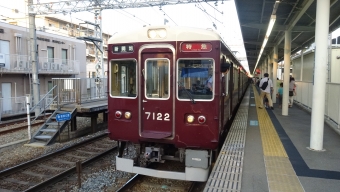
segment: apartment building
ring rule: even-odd
[[[88,20],[90,22],[95,23],[94,19],[95,17],[93,13],[88,12],[90,17],[92,13],[94,17],[82,18],[77,18],[76,16],[72,16],[68,14],[62,15],[55,15],[51,16],[47,15],[35,15],[35,22],[37,31],[41,31],[58,35],[76,38],[79,37],[96,37],[95,32],[95,27],[85,22],[84,20]],[[12,3],[5,7],[1,7],[0,9],[2,13],[0,15],[0,19],[10,24],[24,27],[28,27],[28,8],[27,6],[28,0],[11,0]],[[107,65],[107,54],[105,51],[107,48],[107,42],[111,35],[109,33],[102,31],[102,37],[104,53],[102,66],[104,69],[104,74],[97,74],[96,67],[95,67],[98,62],[96,59],[96,47],[93,42],[86,41],[86,78],[92,78],[98,76],[102,77],[106,77]],[[97,55],[101,55],[100,51]]]
[[[23,27],[2,22],[0,22],[0,98],[3,98],[0,104],[2,111],[10,111],[13,106],[12,103],[8,102],[5,98],[10,98],[23,96],[33,93],[32,86],[32,66],[30,58],[29,28]],[[37,31],[36,34],[37,51],[38,59],[37,63],[38,69],[38,75],[40,86],[40,94],[42,95],[48,92],[52,87],[52,78],[83,78],[87,77],[86,70],[86,44],[82,40],[49,33],[41,31]]]
[[[78,37],[95,37],[95,31],[94,26],[74,18],[72,22],[68,20],[62,18],[45,16],[36,16],[36,24],[37,30],[44,31],[50,33],[71,37],[77,38]],[[98,51],[97,56],[100,57],[101,53],[97,49],[94,43],[90,41],[85,41],[86,47],[86,73],[88,78],[93,78],[97,76],[97,71],[95,67],[98,62],[96,59],[96,51]],[[102,66],[104,67],[104,74],[98,74],[98,75],[102,77],[106,77],[107,65],[107,51],[106,53],[108,39],[112,36],[107,33],[102,32],[102,36],[103,46],[104,51],[103,60]]]

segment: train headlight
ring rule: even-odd
[[[167,32],[166,29],[162,28],[158,29],[149,29],[147,32],[147,36],[151,39],[163,39],[167,36]]]
[[[192,115],[188,115],[187,117],[187,121],[188,123],[192,123],[194,120],[194,116]]]
[[[205,123],[206,121],[206,120],[205,116],[199,116],[198,118],[198,122],[201,124]]]
[[[156,38],[157,34],[156,30],[149,30],[148,33],[148,37],[152,39]]]
[[[115,114],[116,119],[117,118],[121,118],[122,114],[122,112],[120,111],[116,111]]]
[[[125,116],[126,119],[130,119],[131,117],[131,113],[129,112],[125,112],[124,116]]]
[[[158,34],[160,38],[165,38],[166,36],[166,30],[164,29],[160,29],[159,31],[158,29]]]

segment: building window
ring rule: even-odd
[[[92,78],[95,78],[96,76],[96,72],[92,72]]]
[[[52,81],[48,81],[48,90],[46,91],[50,91],[53,87],[53,85]],[[51,92],[50,94],[52,94]]]
[[[54,61],[54,47],[47,47],[47,54],[48,62],[49,62],[53,63]]]
[[[66,64],[67,66],[67,61],[68,57],[67,53],[67,49],[62,49],[62,64]]]

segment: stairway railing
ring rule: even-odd
[[[52,103],[57,99],[57,104],[57,109],[59,109],[59,105],[58,94],[54,97],[53,98],[50,102],[46,102],[46,100],[47,96],[51,94],[51,91],[52,93],[54,89],[58,90],[57,87],[57,85],[55,85],[51,90],[46,93],[46,95],[42,97],[40,101],[34,106],[32,108],[28,107],[30,106],[30,98],[27,96],[26,96],[27,112],[28,133],[28,138],[31,139],[31,123],[35,121],[42,113],[46,114],[46,109],[49,108]],[[31,122],[31,118],[30,116],[31,112],[32,112],[38,107],[40,107],[40,112],[39,114],[35,116],[35,117]],[[42,104],[42,108],[41,106]]]

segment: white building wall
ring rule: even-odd
[[[340,83],[340,74],[339,76],[340,68],[340,48],[334,48],[336,49],[332,49],[331,58],[331,74],[330,72],[331,77],[331,79],[330,77],[332,83]]]
[[[51,81],[51,78],[70,78],[74,77],[79,78],[86,78],[86,55],[85,50],[86,46],[84,41],[69,37],[46,33],[47,32],[37,31],[38,58],[38,70],[39,72],[38,77],[40,81],[40,94],[45,94],[48,90],[48,81]],[[8,68],[0,68],[1,75],[0,79],[0,83],[11,83],[11,93],[12,97],[17,96],[23,96],[31,92],[30,81],[30,77],[32,72],[31,67],[29,64],[30,53],[29,49],[28,32],[27,28],[0,22],[0,28],[3,33],[0,33],[0,40],[9,42],[9,52],[6,52],[6,66],[8,63]],[[60,70],[46,70],[42,68],[42,63],[47,61],[47,46],[54,47],[54,57],[55,63],[62,67],[62,58],[61,49],[68,49],[67,59],[68,67],[69,68],[62,70],[60,66]],[[21,36],[21,49],[18,53],[15,34]],[[18,62],[19,60],[23,62],[23,67],[18,69]]]
[[[302,70],[303,76],[301,81],[301,56],[296,57],[292,59],[293,69],[293,77],[295,77],[295,80],[298,81],[309,82],[313,82],[314,69],[314,65],[315,59],[314,61],[315,54],[314,50],[311,50],[304,54],[303,59],[303,68]],[[332,50],[331,54],[330,69],[330,78],[329,78],[331,83],[340,83],[340,74],[339,76],[340,68],[340,48],[335,46]]]

